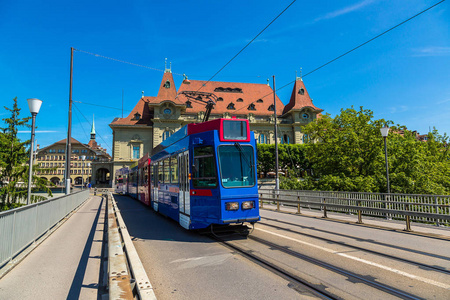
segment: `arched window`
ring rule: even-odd
[[[243,102],[243,99],[241,98],[239,98],[235,101],[238,102]]]
[[[255,102],[259,103],[263,103],[263,100],[261,99],[259,99]]]
[[[217,98],[217,101],[223,101],[223,99],[224,98],[221,97]]]
[[[304,95],[305,91],[303,88],[301,88],[298,93],[301,95]]]
[[[171,85],[169,80],[167,80],[164,85],[165,88],[170,88],[170,84]]]
[[[261,133],[260,132],[258,139],[258,143],[263,144],[267,144],[267,136],[265,134]]]
[[[167,138],[171,136],[172,133],[170,133],[172,132],[167,130],[163,132],[162,139],[163,141],[167,139]]]
[[[304,144],[309,143],[309,138],[307,134],[304,134],[302,139]]]

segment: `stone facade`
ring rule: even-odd
[[[204,116],[206,102],[211,98],[215,103],[209,119],[237,117],[250,120],[250,129],[255,132],[255,137],[258,143],[266,143],[271,144],[275,142],[274,129],[274,97],[272,88],[265,84],[260,84],[202,81],[184,79],[177,92],[171,71],[166,69],[162,79],[157,97],[142,97],[127,118],[115,118],[110,126],[113,131],[113,172],[123,167],[130,166],[169,136],[188,123],[201,122]],[[275,97],[277,114],[278,138],[278,143],[295,143],[300,144],[308,141],[302,132],[302,127],[317,118],[323,110],[314,106],[311,99],[301,78],[296,79],[289,103],[285,107],[277,95]]]
[[[103,150],[91,148],[88,144],[84,144],[72,138],[71,143],[72,150],[70,175],[71,183],[75,185],[81,185],[83,178],[85,183],[88,182],[95,182],[95,177],[99,176],[106,177],[106,173],[110,173],[110,170],[103,170],[104,175],[100,175],[97,170],[92,171],[92,165],[95,163],[111,161],[111,157]],[[49,170],[36,171],[36,175],[42,178],[45,178],[50,181],[59,186],[64,186],[64,181],[66,150],[66,138],[53,144],[36,151],[36,163],[41,167]],[[83,162],[82,156],[87,157]]]
[[[96,141],[95,124],[93,120],[90,136],[90,140],[87,144],[83,144],[75,139],[71,138],[71,149],[72,153],[71,158],[70,178],[73,185],[80,185],[84,182],[97,184],[110,185],[112,168],[110,162],[112,157],[106,151],[98,145]],[[36,155],[36,160],[39,166],[47,170],[37,170],[37,175],[50,181],[57,185],[65,185],[64,181],[66,152],[66,138],[42,149],[37,148]]]

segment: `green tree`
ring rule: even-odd
[[[305,172],[309,167],[309,163],[305,157],[305,149],[306,145],[292,144],[280,144],[278,148],[279,164],[279,169],[281,169],[296,176],[299,176]],[[258,173],[264,173],[266,176],[268,172],[275,171],[275,144],[257,144],[258,158]]]
[[[31,117],[20,118],[20,109],[17,104],[17,97],[12,100],[14,101],[13,108],[4,107],[7,111],[11,112],[11,117],[3,119],[6,126],[0,129],[0,184],[0,195],[1,205],[0,210],[8,209],[20,206],[20,200],[27,198],[27,191],[29,164],[29,149],[30,141],[28,140],[23,142],[18,139],[17,135],[19,127],[31,127],[28,123]],[[40,178],[33,176],[33,191],[42,190],[46,191],[51,196],[51,190],[47,187],[50,183]],[[46,199],[43,197],[35,196],[31,198],[33,202],[39,200]],[[40,169],[37,165],[35,169]]]
[[[369,192],[386,192],[386,183],[384,145],[380,132],[380,128],[386,125],[391,125],[388,140],[389,171],[391,187],[391,192],[402,193],[440,194],[450,193],[449,183],[450,163],[448,147],[448,139],[447,135],[442,136],[435,130],[429,134],[427,142],[418,141],[415,135],[403,126],[392,126],[393,122],[382,119],[374,120],[372,111],[361,108],[356,111],[353,107],[348,109],[342,109],[340,114],[333,118],[328,114],[304,127],[304,133],[308,134],[314,142],[306,147],[306,159],[310,161],[313,171],[313,176],[307,176],[304,180],[290,179],[282,180],[281,188]]]

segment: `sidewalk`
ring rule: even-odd
[[[105,221],[105,201],[99,196],[91,196],[67,221],[36,248],[20,263],[0,280],[0,299],[30,299],[34,300],[43,299],[97,299],[99,287],[104,225]]]

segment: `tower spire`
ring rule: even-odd
[[[91,130],[90,136],[91,134],[91,140],[95,140],[96,133],[95,132],[95,127],[94,114],[93,116],[93,120]]]

